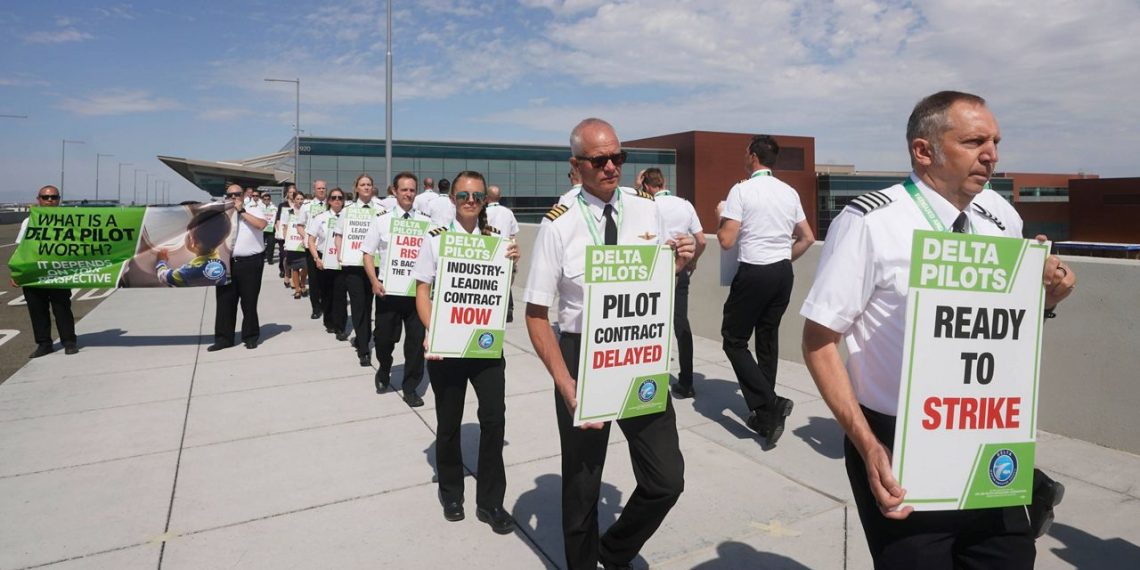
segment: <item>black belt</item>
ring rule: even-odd
[[[255,260],[259,260],[264,258],[264,252],[246,256],[231,256],[231,263],[238,263],[242,262]]]

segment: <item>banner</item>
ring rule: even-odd
[[[431,227],[431,222],[424,220],[406,219],[396,216],[391,216],[388,238],[387,259],[382,260],[383,272],[380,276],[387,295],[415,297],[416,280],[411,276],[422,243]],[[451,232],[444,232],[445,235]]]
[[[666,409],[669,387],[669,353],[671,346],[674,282],[675,278],[672,250],[666,246],[649,245],[645,246],[586,246],[585,301],[581,353],[577,383],[577,406],[574,419],[575,425],[591,422],[600,422],[662,412]]]
[[[27,230],[9,262],[13,279],[21,286],[52,288],[81,288],[214,286],[228,281],[230,250],[236,226],[234,213],[223,202],[181,206],[153,207],[33,207],[28,218]]]
[[[446,357],[475,358],[501,358],[506,322],[507,306],[513,262],[505,257],[510,242],[500,237],[467,234],[461,232],[445,231],[440,234],[429,341],[428,354]]]
[[[1031,503],[1036,431],[1036,411],[1044,296],[1042,273],[1050,245],[1021,239],[917,230],[913,238],[903,362],[894,446],[893,473],[908,493],[903,503],[917,510],[952,510],[1024,505]]]

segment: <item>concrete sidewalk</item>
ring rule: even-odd
[[[0,568],[431,568],[562,568],[559,460],[551,381],[518,322],[508,332],[506,460],[508,483],[506,505],[520,525],[513,535],[499,536],[474,518],[474,479],[468,478],[466,521],[444,522],[433,482],[434,401],[428,393],[425,408],[408,409],[397,392],[375,395],[371,368],[360,368],[348,343],[338,342],[310,317],[308,300],[294,301],[268,271],[261,297],[262,345],[252,352],[239,346],[212,354],[213,290],[119,290],[79,323],[81,353],[70,357],[57,354],[31,361],[0,387]],[[686,473],[686,492],[634,567],[673,568],[871,568],[844,471],[841,433],[802,365],[781,362],[781,391],[797,404],[779,447],[766,451],[742,422],[747,410],[717,340],[696,339],[697,399],[676,402]],[[1051,534],[1038,542],[1038,568],[1140,568],[1140,457],[1041,432],[1038,463],[1068,489]],[[620,430],[613,430],[600,511],[604,526],[613,522],[635,485]],[[469,390],[463,435],[467,469],[474,471],[478,431],[473,391]],[[402,382],[398,364],[393,383]]]

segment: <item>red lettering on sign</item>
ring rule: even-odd
[[[457,307],[452,307],[450,318],[450,322],[453,324],[457,323],[466,325],[473,324],[484,326],[482,325],[488,325],[492,309],[487,308]]]
[[[656,362],[662,360],[663,352],[661,345],[648,345],[646,346],[631,347],[624,349],[609,349],[595,352],[592,359],[593,369],[618,367],[623,366]]]
[[[943,429],[947,430],[1016,429],[1020,427],[1020,397],[985,397],[981,398],[963,397],[930,397],[925,400],[923,407],[924,417],[921,424],[924,429],[930,430]]]

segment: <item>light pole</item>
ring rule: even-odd
[[[99,198],[100,168],[100,161],[102,157],[113,157],[113,154],[97,153],[96,183],[95,188],[95,200],[97,201]]]
[[[65,153],[67,144],[85,144],[85,141],[69,140],[63,138],[61,145],[61,176],[59,192],[62,197],[64,190],[65,168]]]
[[[392,34],[392,0],[387,0],[386,7],[387,30],[386,35],[387,48],[386,53],[386,132],[385,157],[386,159],[385,186],[392,183],[392,139],[393,91],[392,83],[393,77]]]
[[[149,205],[150,197],[150,175],[147,171],[146,175],[144,187],[144,205]]]
[[[265,78],[264,81],[269,82],[273,82],[294,83],[296,90],[295,130],[294,147],[294,155],[293,184],[299,186],[298,174],[299,168],[299,138],[300,128],[299,124],[300,94],[300,82],[299,78],[295,79],[287,79]]]
[[[117,184],[118,188],[117,193],[117,200],[121,207],[121,182],[122,166],[131,166],[131,163],[119,163]]]
[[[137,202],[137,174],[140,172],[146,172],[145,169],[137,169],[137,167],[134,171],[133,181],[132,200],[132,205],[135,205]]]

